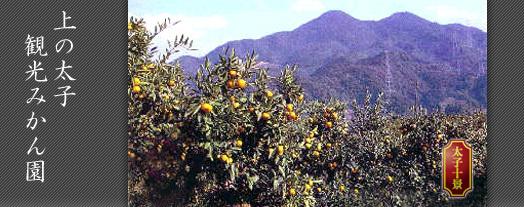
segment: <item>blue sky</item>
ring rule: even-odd
[[[457,23],[476,27],[487,32],[487,0],[349,0],[190,0],[128,0],[128,16],[143,17],[151,28],[155,23],[169,17],[173,20],[181,20],[179,24],[167,30],[154,41],[161,47],[167,46],[166,41],[173,39],[175,35],[185,34],[194,40],[194,48],[199,50],[180,53],[186,55],[203,56],[216,47],[230,40],[247,39],[256,39],[276,32],[292,30],[302,24],[319,16],[323,13],[330,10],[341,10],[358,19],[365,20],[379,20],[397,12],[408,11],[428,20],[442,24]]]

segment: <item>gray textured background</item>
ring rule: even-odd
[[[36,205],[57,206],[127,206],[127,200],[127,103],[126,39],[127,1],[64,1],[3,1],[0,10],[1,23],[0,38],[0,94],[0,120],[2,124],[0,128],[0,206],[32,206]],[[24,42],[28,34],[45,37],[45,50],[49,53],[47,57],[33,56],[27,57]],[[25,182],[26,162],[40,159],[45,160],[45,182]],[[26,72],[33,60],[41,61],[49,82],[39,83],[30,80],[26,81]],[[76,81],[52,80],[60,73],[54,69],[60,67],[62,58],[74,68],[67,70]],[[61,38],[68,38],[74,42],[74,50],[68,54],[56,54],[55,45]],[[52,96],[61,92],[56,88],[65,85],[72,85],[71,92],[76,92],[77,96],[70,96],[64,109],[60,104],[62,100]],[[27,120],[31,115],[31,110],[47,119],[47,123],[39,123],[34,132],[26,128]],[[32,95],[30,89],[38,86],[47,102],[37,105],[24,102]],[[72,18],[67,24],[77,26],[76,30],[52,30],[62,25],[62,9]],[[38,138],[37,146],[46,148],[44,155],[26,154],[35,136]]]
[[[514,1],[488,1],[488,164],[488,202],[490,206],[524,206],[524,103],[524,45],[522,41],[524,40],[523,1],[512,0]]]

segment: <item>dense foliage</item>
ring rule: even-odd
[[[385,113],[381,95],[374,101],[368,93],[362,106],[354,102],[350,105],[337,100],[321,101],[304,99],[304,92],[295,77],[297,67],[285,67],[278,76],[272,76],[256,62],[254,53],[242,58],[235,55],[234,51],[215,62],[205,61],[194,77],[187,78],[179,65],[165,63],[177,47],[191,47],[188,38],[178,38],[159,60],[152,60],[151,39],[169,24],[160,24],[157,31],[150,33],[145,29],[143,21],[132,18],[128,24],[129,122],[128,156],[129,160],[129,205],[134,206],[308,206],[428,206],[453,204],[458,202],[478,206],[486,203],[486,117],[484,113],[465,115],[424,114],[418,110],[411,115],[397,116]],[[475,189],[465,200],[451,201],[440,187],[440,165],[441,149],[452,138],[466,139],[474,147]]]

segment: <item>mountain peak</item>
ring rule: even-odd
[[[402,12],[396,12],[391,15],[390,16],[390,17],[401,18],[422,18],[412,13],[405,11]]]
[[[404,12],[397,12],[381,20],[382,21],[428,21],[412,13],[406,11]]]
[[[330,17],[338,17],[336,16],[345,17],[350,17],[350,15],[341,10],[330,10],[326,12],[321,15],[321,16]]]
[[[311,30],[313,27],[315,31],[319,29],[317,28],[333,28],[333,26],[341,27],[345,27],[358,21],[359,20],[351,16],[343,11],[339,10],[331,10],[324,13],[318,17],[306,23],[298,28],[297,29],[298,31],[305,30]]]
[[[356,19],[343,11],[339,10],[331,10],[324,13],[319,17],[316,19],[324,19],[329,21],[332,20],[348,20],[348,19],[352,20],[356,20]]]

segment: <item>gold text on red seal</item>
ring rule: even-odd
[[[472,191],[473,187],[472,164],[472,148],[463,140],[452,140],[443,148],[442,155],[442,185],[444,190],[453,198],[464,198],[468,193]]]

